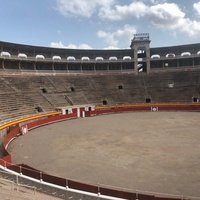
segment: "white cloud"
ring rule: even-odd
[[[79,45],[72,44],[66,45],[65,45],[60,41],[58,42],[51,42],[50,46],[56,48],[61,48],[76,49],[92,49],[92,47],[90,45],[83,43]]]
[[[179,7],[176,4],[172,3],[166,3],[162,4],[159,4],[149,7],[148,11],[145,15],[150,18],[151,23],[161,28],[168,28],[173,29],[180,25],[180,21],[185,18],[185,13],[181,11]]]
[[[194,3],[193,6],[194,10],[196,11],[199,16],[200,14],[200,2],[196,2],[198,3]]]
[[[150,23],[159,29],[167,30],[175,32],[181,32],[193,37],[200,35],[200,21],[194,20],[186,16],[186,13],[175,3],[170,3],[166,0],[134,0],[129,4],[119,4],[120,1],[116,0],[67,0],[57,0],[57,8],[60,13],[65,16],[75,16],[89,18],[93,17],[94,15],[99,17],[102,20],[108,23],[114,21],[131,20],[135,18],[139,20],[142,18]],[[109,45],[114,47],[118,46],[118,33],[114,32],[108,32],[101,30],[97,33],[99,37],[104,39],[105,43]],[[194,9],[200,16],[200,1],[192,5]]]
[[[77,16],[89,18],[90,17],[96,12],[98,12],[98,10],[104,7],[109,7],[113,4],[115,0],[100,0],[102,1],[96,0],[57,0],[57,9],[62,15],[67,16]]]
[[[163,3],[165,4],[160,4],[149,7],[149,11],[146,15],[149,19],[151,23],[159,28],[166,30],[166,29],[174,31],[179,31],[186,34],[191,37],[197,37],[200,33],[200,21],[192,20],[189,18],[187,18],[185,13],[179,8],[177,4],[173,3]]]
[[[196,21],[186,17],[186,15],[177,4],[173,3],[167,3],[167,2],[155,4],[155,2],[159,2],[157,1],[151,1],[152,5],[145,4],[143,1],[135,1],[128,5],[116,5],[113,7],[102,8],[100,11],[99,16],[101,19],[113,21],[118,21],[123,20],[130,19],[134,17],[139,19],[143,17],[144,18],[159,29],[175,31],[179,31],[183,33],[185,33],[189,36],[194,37],[198,36],[200,33],[200,21]],[[194,9],[200,14],[200,2],[193,4]]]
[[[100,9],[99,16],[102,19],[108,19],[113,21],[117,21],[122,20],[127,18],[136,17],[138,18],[144,15],[147,11],[147,6],[142,2],[141,2],[137,1],[139,2],[134,2],[128,5],[115,5],[114,8],[108,7],[104,7]]]
[[[175,21],[172,20],[178,21],[176,20],[185,16],[185,15],[175,3],[168,3],[158,4],[150,6],[147,5],[142,2],[137,1],[132,3],[128,5],[115,5],[114,8],[109,7],[105,9],[101,9],[101,11],[98,15],[103,19],[108,19],[112,21],[117,21],[121,20],[130,19],[133,17],[139,18],[144,17],[151,17],[152,22],[156,24],[166,22],[170,23]]]
[[[98,37],[103,39],[105,43],[108,47],[105,47],[110,49],[117,48],[122,45],[119,44],[123,44],[123,47],[127,47],[127,45],[129,45],[134,33],[136,33],[136,30],[134,26],[126,25],[121,29],[119,29],[117,30],[112,32],[100,30],[97,33],[97,35]]]
[[[193,20],[193,21],[187,18],[185,19],[183,19],[180,24],[180,31],[187,33],[190,37],[196,37],[200,35],[200,21]]]

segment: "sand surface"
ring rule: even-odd
[[[137,112],[135,113],[129,113],[108,115],[67,121],[42,127],[34,130],[12,142],[9,147],[9,152],[12,154],[14,163],[25,163],[33,167],[57,176],[73,179],[94,184],[102,184],[131,189],[133,191],[137,190],[176,194],[190,196],[200,196],[200,113],[190,112]]]

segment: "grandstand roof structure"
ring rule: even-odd
[[[109,71],[107,72],[131,71],[137,74],[142,71],[149,73],[152,71],[160,69],[167,69],[189,67],[187,68],[198,67],[200,63],[200,43],[184,45],[163,47],[154,48],[150,48],[150,42],[149,35],[139,34],[133,38],[130,49],[103,50],[97,49],[79,50],[81,49],[68,49],[44,47],[34,46],[4,42],[0,41],[0,68],[4,70],[9,69],[18,69],[22,71],[31,70],[66,72],[96,72]],[[140,35],[144,35],[147,40],[139,40]]]

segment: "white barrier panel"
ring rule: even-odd
[[[158,111],[158,107],[151,107],[151,111],[153,112],[157,112]]]
[[[82,118],[85,118],[85,111],[82,111]]]
[[[80,108],[77,108],[77,117],[80,118]]]

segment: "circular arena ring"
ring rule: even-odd
[[[80,193],[92,197],[110,199],[192,199],[196,196],[200,196],[200,180],[199,169],[200,165],[198,153],[200,149],[198,139],[200,136],[198,132],[200,104],[141,104],[137,105],[128,105],[108,107],[100,107],[93,110],[80,110],[85,113],[78,116],[75,106],[70,114],[65,114],[57,112],[32,117],[8,123],[0,128],[9,130],[3,141],[4,148],[2,152],[4,156],[0,162],[3,169],[17,174],[17,176],[29,179],[40,183],[54,186],[70,192]],[[80,116],[87,118],[71,121],[71,119],[76,119]],[[11,140],[19,137],[16,141],[10,144]],[[15,164],[20,162],[26,164]],[[93,118],[88,117],[98,116]]]

